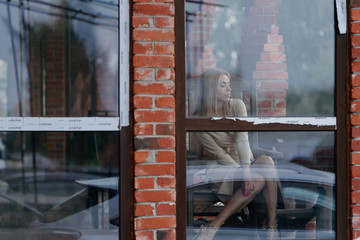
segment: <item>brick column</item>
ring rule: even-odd
[[[244,34],[243,41],[240,47],[240,61],[242,66],[240,75],[247,79],[252,79],[253,85],[256,89],[256,93],[254,97],[256,98],[256,116],[286,116],[286,91],[288,88],[288,76],[285,51],[282,35],[279,34],[279,28],[276,24],[276,17],[279,11],[279,7],[281,4],[281,0],[254,0],[248,11],[247,23],[244,27]]]
[[[351,188],[352,190],[351,195],[352,211],[351,215],[352,225],[352,233],[353,239],[360,237],[360,21],[360,1],[354,0],[351,5],[350,15],[351,59],[351,96],[350,109],[352,137],[351,142]]]
[[[56,26],[57,26],[56,30],[50,30],[46,32],[45,39],[45,68],[46,74],[45,78],[46,94],[46,100],[45,105],[47,117],[61,117],[66,116],[66,94],[65,90],[66,72],[65,60],[66,56],[65,43],[65,21],[62,19],[58,19]],[[66,148],[66,133],[62,132],[46,132],[46,155],[60,165],[65,166]]]
[[[256,99],[257,103],[256,108],[256,112],[257,116],[286,116],[286,91],[288,88],[288,76],[286,60],[286,56],[284,52],[283,37],[277,33],[279,33],[279,28],[274,25],[271,28],[271,33],[267,35],[266,41],[264,45],[264,51],[261,52],[260,56],[260,60],[256,62],[256,66],[252,76],[254,82],[256,80]]]
[[[174,78],[174,6],[173,0],[136,0],[133,4],[133,12],[132,21],[134,82],[133,86],[134,120],[134,145],[135,151],[134,155],[135,165],[135,235],[136,239],[144,239],[148,240],[159,239],[175,239],[176,213],[175,201],[176,197],[175,184],[175,140],[174,123],[175,119]]]

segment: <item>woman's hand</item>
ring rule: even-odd
[[[248,166],[244,166],[244,170],[243,172],[244,176],[243,189],[242,188],[245,197],[248,197],[253,190],[254,190],[255,186],[255,184],[251,176],[250,169],[250,167]]]

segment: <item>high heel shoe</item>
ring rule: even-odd
[[[271,224],[272,225],[268,224],[267,229],[267,239],[270,240],[279,240],[280,238],[278,228],[277,220],[276,220]]]
[[[212,240],[216,234],[219,228],[214,226],[212,223],[209,223],[201,225],[201,228],[199,232],[194,236],[193,240]]]

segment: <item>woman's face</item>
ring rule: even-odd
[[[230,80],[227,75],[223,74],[222,74],[219,79],[217,89],[217,100],[221,102],[226,102],[230,100],[231,91],[230,84]]]

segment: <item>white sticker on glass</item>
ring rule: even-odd
[[[346,19],[347,17],[346,0],[336,0],[336,4],[337,16],[339,32],[340,34],[344,34],[346,33],[347,23]]]

